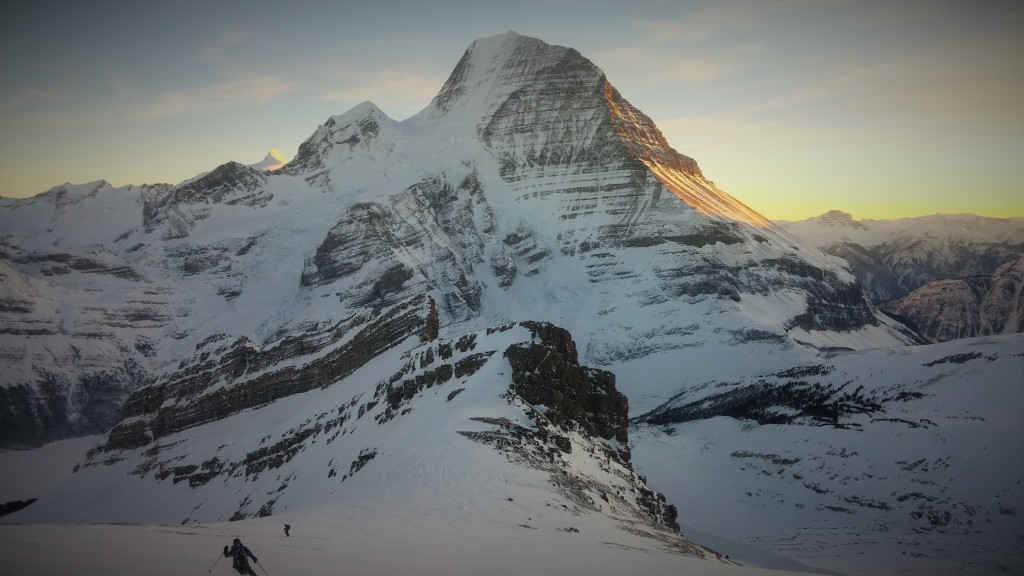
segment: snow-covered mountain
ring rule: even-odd
[[[442,323],[457,332],[536,317],[567,328],[583,342],[585,361],[632,378],[632,365],[672,372],[678,359],[671,352],[705,343],[800,341],[811,346],[861,347],[905,342],[899,326],[876,314],[850,275],[791,238],[703,178],[695,162],[671,149],[650,120],[623,99],[596,66],[575,51],[511,33],[474,42],[431,104],[415,117],[397,123],[369,102],[328,120],[301,146],[297,157],[280,171],[266,172],[233,161],[182,185],[114,188],[105,183],[59,187],[29,200],[4,200],[0,205],[6,297],[0,312],[0,345],[5,363],[0,408],[21,415],[0,440],[10,446],[106,429],[111,414],[125,395],[148,378],[163,378],[198,346],[214,336],[247,337],[262,347],[287,336],[428,293],[438,302]]]
[[[117,239],[141,221],[126,215],[141,211],[145,196],[171,192],[170,185],[114,188],[104,181],[87,184],[60,186],[29,200],[1,200],[0,275],[0,396],[0,446],[35,445],[60,438],[106,431],[120,419],[120,405],[126,396],[145,382],[150,372],[164,361],[159,351],[178,332],[182,318],[190,314],[174,278],[144,277],[132,262],[132,247],[120,245]]]
[[[939,342],[982,335],[1005,334],[1024,331],[1024,258],[1003,264],[991,276],[979,276],[941,280],[930,282],[901,298],[882,304],[881,308],[906,320],[920,334],[932,342]]]
[[[33,199],[0,201],[4,274],[0,324],[0,356],[4,363],[0,413],[20,415],[1,440],[8,447],[98,428],[110,433],[66,484],[5,521],[204,523],[309,513],[327,506],[436,517],[445,525],[479,526],[470,516],[554,535],[581,534],[589,542],[704,558],[709,571],[730,567],[714,553],[673,533],[673,522],[687,523],[685,503],[660,499],[655,489],[692,498],[675,480],[693,464],[684,455],[654,450],[666,424],[651,419],[686,399],[695,386],[730,391],[756,389],[770,375],[775,417],[746,412],[752,435],[775,439],[773,422],[789,422],[802,439],[847,422],[851,413],[895,414],[894,399],[864,398],[832,378],[859,379],[860,355],[839,371],[811,371],[837,353],[877,348],[894,350],[893,369],[914,373],[919,363],[904,346],[917,337],[871,305],[854,276],[833,259],[763,218],[706,180],[694,160],[671,149],[652,122],[618,93],[595,65],[574,50],[511,33],[474,41],[432,102],[417,115],[399,123],[368,101],[318,127],[285,167],[269,172],[232,161],[182,185],[114,188],[104,183],[59,187]],[[1000,340],[984,353],[1002,359],[975,375],[987,383],[1020,365]],[[122,412],[106,427],[87,418],[99,405]],[[806,391],[797,380],[832,375]],[[867,463],[884,467],[887,454],[864,456]],[[855,496],[883,501],[875,489]],[[988,460],[966,472],[985,475]],[[1019,485],[999,502],[1020,497]],[[1001,401],[1017,392],[999,389]]]
[[[893,220],[856,220],[848,213],[834,210],[820,216],[796,222],[780,221],[776,223],[793,235],[831,255],[844,259],[875,303],[900,298],[931,281],[969,276],[987,276],[1007,262],[1024,257],[1024,218],[991,218],[967,214],[937,215]]]

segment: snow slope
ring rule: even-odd
[[[636,470],[678,505],[684,533],[746,565],[823,573],[870,574],[1017,573],[1023,565],[1020,552],[1024,437],[1019,417],[1024,404],[1024,340],[1016,335],[955,341],[939,345],[843,354],[826,359],[830,371],[805,369],[781,379],[844,385],[878,401],[880,407],[840,417],[841,427],[815,425],[814,419],[767,425],[721,416],[675,423],[634,424],[630,444]],[[307,478],[293,495],[287,490],[273,516],[227,523],[173,521],[161,526],[0,524],[6,564],[44,575],[68,568],[56,557],[36,551],[54,546],[74,551],[86,573],[140,569],[155,555],[165,559],[156,570],[208,569],[224,542],[241,535],[272,574],[300,565],[307,574],[327,573],[341,566],[355,574],[415,568],[428,573],[475,573],[489,558],[496,573],[518,569],[526,557],[537,562],[536,569],[609,574],[628,569],[640,574],[670,569],[709,573],[759,573],[667,554],[651,539],[622,540],[626,534],[591,514],[567,515],[550,506],[544,481],[478,450],[466,437],[437,431],[437,423],[452,419],[443,407],[469,395],[469,388],[448,402],[451,385],[423,395],[413,407],[432,427],[415,438],[374,438],[379,453],[348,480]],[[302,398],[238,417],[256,432],[219,439],[215,429],[206,442],[249,440],[249,445],[302,419]],[[154,507],[121,494],[121,521]],[[234,501],[240,493],[224,486],[193,498]],[[341,446],[348,434],[330,443],[330,455],[345,464],[352,449]],[[708,399],[708,391],[723,388],[697,385],[676,401]],[[31,452],[0,452],[0,466],[24,462]],[[311,488],[319,483],[335,490],[328,500],[314,505]],[[301,451],[302,458],[324,458],[322,441]],[[310,403],[318,413],[331,405],[322,394]],[[20,487],[8,495],[55,497]],[[801,562],[802,569],[767,553],[767,549]],[[291,524],[293,539],[283,539],[282,524]],[[403,461],[387,450],[401,443]],[[274,469],[271,487],[288,471]],[[191,491],[175,483],[176,499]],[[296,465],[300,477],[317,467]],[[769,380],[772,375],[763,373],[747,381]],[[261,488],[246,493],[273,496]],[[69,466],[78,460],[56,456]],[[65,490],[81,485],[70,478]],[[122,488],[124,479],[107,478]]]
[[[630,435],[636,468],[680,507],[682,527],[718,535],[777,552],[813,566],[849,574],[1019,573],[1024,567],[1020,544],[1024,536],[1024,456],[1024,335],[967,339],[936,345],[840,353],[798,370],[772,374],[770,370],[755,370],[728,383],[695,379],[662,407],[636,420]],[[819,410],[796,410],[793,397],[820,391]],[[742,420],[724,414],[746,414]]]
[[[480,515],[439,518],[395,514],[393,509],[336,505],[306,512],[225,524],[207,524],[183,526],[71,525],[0,526],[0,550],[7,573],[60,576],[69,572],[115,576],[172,576],[208,573],[224,576],[236,574],[228,560],[217,556],[237,536],[258,556],[257,573],[320,576],[341,574],[363,576],[386,574],[421,574],[425,576],[472,576],[486,573],[498,576],[519,576],[525,572],[542,574],[653,575],[677,572],[715,576],[779,576],[802,573],[758,569],[652,552],[640,539],[625,545],[603,542],[600,532],[589,535],[525,528],[513,524],[495,525],[481,521]],[[292,524],[291,537],[284,537],[282,527],[285,522]]]
[[[103,448],[93,450],[71,478],[30,506],[3,518],[4,523],[155,523],[184,526],[275,516],[275,525],[294,524],[297,535],[308,529],[310,515],[321,539],[328,526],[348,525],[342,533],[379,525],[387,533],[397,530],[433,572],[448,566],[417,550],[424,545],[421,532],[446,542],[459,537],[482,546],[514,547],[521,540],[538,550],[535,561],[550,555],[559,563],[573,558],[550,546],[552,539],[589,547],[635,550],[660,558],[654,565],[671,566],[673,557],[700,558],[712,571],[729,562],[679,536],[670,526],[670,508],[633,473],[614,433],[606,440],[589,432],[588,420],[601,427],[593,412],[569,418],[565,410],[533,408],[523,400],[523,380],[547,368],[536,367],[520,372],[512,350],[519,347],[529,356],[542,349],[546,358],[557,353],[543,325],[510,325],[448,341],[440,340],[407,350],[382,353],[348,377],[328,387],[295,395],[164,436],[141,448],[119,449],[113,446],[114,433]],[[568,364],[557,366],[560,371],[572,370],[570,342]],[[470,557],[472,567],[489,556]]]

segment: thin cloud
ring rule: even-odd
[[[239,106],[267,104],[296,91],[295,84],[277,75],[244,75],[219,83],[161,95],[153,101],[142,106],[137,115],[144,118],[161,118],[199,114]]]
[[[600,51],[593,53],[594,60],[601,63],[602,69],[630,69],[652,78],[660,77],[675,80],[694,83],[726,77],[734,67],[734,63],[729,61],[729,57],[697,58],[699,57],[681,58],[668,51],[633,46]]]
[[[315,93],[314,97],[318,100],[332,102],[348,102],[372,100],[384,109],[392,105],[407,109],[424,107],[430,102],[445,79],[427,76],[405,70],[388,70],[372,71],[357,69],[336,69],[330,74],[335,80],[337,87]]]
[[[662,42],[695,42],[702,41],[715,36],[723,30],[747,28],[752,25],[752,11],[748,8],[739,9],[738,8],[711,10],[704,9],[685,14],[678,19],[651,21],[637,20],[632,25],[650,39]]]
[[[87,124],[96,120],[100,115],[82,103],[83,99],[71,89],[59,86],[18,89],[0,98],[0,128],[7,130],[25,130],[63,128]]]
[[[640,85],[672,83],[680,82],[692,85],[709,83],[734,76],[749,68],[763,51],[763,46],[757,43],[749,42],[735,45],[711,54],[695,54],[672,47],[661,46],[649,47],[633,46],[597,51],[592,54],[593,59],[609,76],[613,84],[624,79]]]
[[[668,142],[680,152],[695,157],[699,163],[706,154],[743,156],[766,148],[785,148],[789,147],[804,148],[824,145],[835,141],[837,134],[835,129],[817,124],[796,124],[770,118],[756,117],[738,113],[700,116],[680,116],[658,120],[658,125]],[[878,126],[858,125],[844,129],[843,138],[870,138],[879,136]]]
[[[772,14],[779,14],[800,9],[817,8],[837,3],[824,0],[760,0],[753,2],[710,3],[686,8],[678,11],[676,16],[657,20],[638,20],[633,22],[633,26],[651,40],[657,42],[695,42],[704,41],[724,33],[752,29]]]
[[[50,87],[46,88],[28,88],[17,90],[0,100],[0,111],[6,117],[12,117],[20,114],[24,114],[26,110],[42,108],[49,108],[69,102],[72,98],[67,90]],[[14,118],[4,118],[9,120]]]
[[[797,88],[785,95],[748,106],[741,112],[755,114],[769,112],[814,113],[819,106],[827,107],[831,114],[846,113],[860,113],[875,119],[881,118],[903,122],[915,121],[928,123],[962,121],[993,125],[1020,124],[1017,111],[1024,96],[1024,65],[1015,55],[1024,51],[1024,34],[963,45],[949,46],[909,56],[842,71],[821,81]]]
[[[199,55],[208,60],[216,60],[220,58],[224,49],[241,43],[249,37],[249,33],[239,30],[231,30],[225,32],[215,41],[205,45],[199,49]]]

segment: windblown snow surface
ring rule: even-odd
[[[728,381],[689,380],[691,385],[644,418],[649,422],[661,419],[666,423],[637,425],[630,432],[636,471],[658,480],[652,484],[679,505],[683,533],[722,536],[845,574],[1020,574],[1024,568],[1024,381],[1024,334],[975,338],[934,345],[842,352],[809,366],[779,374],[751,371]],[[779,391],[790,381],[795,389],[836,388],[843,391],[838,417],[832,424],[799,418],[788,424],[758,424],[748,419],[706,415],[727,412],[751,396],[766,381]],[[767,420],[790,412],[783,402],[769,403]],[[715,548],[714,538],[701,541]]]

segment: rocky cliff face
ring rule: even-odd
[[[164,380],[138,390],[124,403],[123,418],[110,432],[104,451],[144,446],[165,436],[293,395],[328,386],[345,377],[383,352],[411,337],[429,333],[428,320],[437,314],[433,303],[420,296],[376,315],[351,318],[346,322],[322,328],[316,327],[284,339],[271,349],[263,350],[245,337],[228,344],[226,335],[209,338],[198,347],[194,356],[184,361]]]
[[[456,187],[441,178],[427,179],[384,201],[360,203],[349,209],[346,217],[331,229],[312,257],[307,260],[301,278],[302,286],[344,286],[338,296],[342,302],[354,308],[386,305],[413,295],[431,292],[439,294],[446,316],[459,321],[480,315],[480,294],[483,287],[474,276],[474,266],[487,265],[485,242],[496,243],[496,235],[489,207],[475,179],[469,174]],[[511,257],[490,263],[501,275],[516,274],[515,261]],[[416,254],[412,262],[406,256]]]
[[[881,309],[904,319],[919,333],[930,341],[939,342],[976,336],[1014,333],[1024,331],[1024,258],[1001,265],[992,275],[940,280],[928,283],[901,298],[882,304]]]
[[[532,405],[542,405],[547,408],[545,415],[552,424],[566,428],[571,424],[580,426],[588,433],[608,440],[615,439],[621,446],[620,457],[625,461],[629,460],[627,448],[628,401],[615,387],[615,376],[610,372],[579,366],[575,344],[567,331],[549,324],[527,322],[522,325],[530,329],[535,340],[528,344],[510,346],[504,354],[512,368],[513,391]]]

